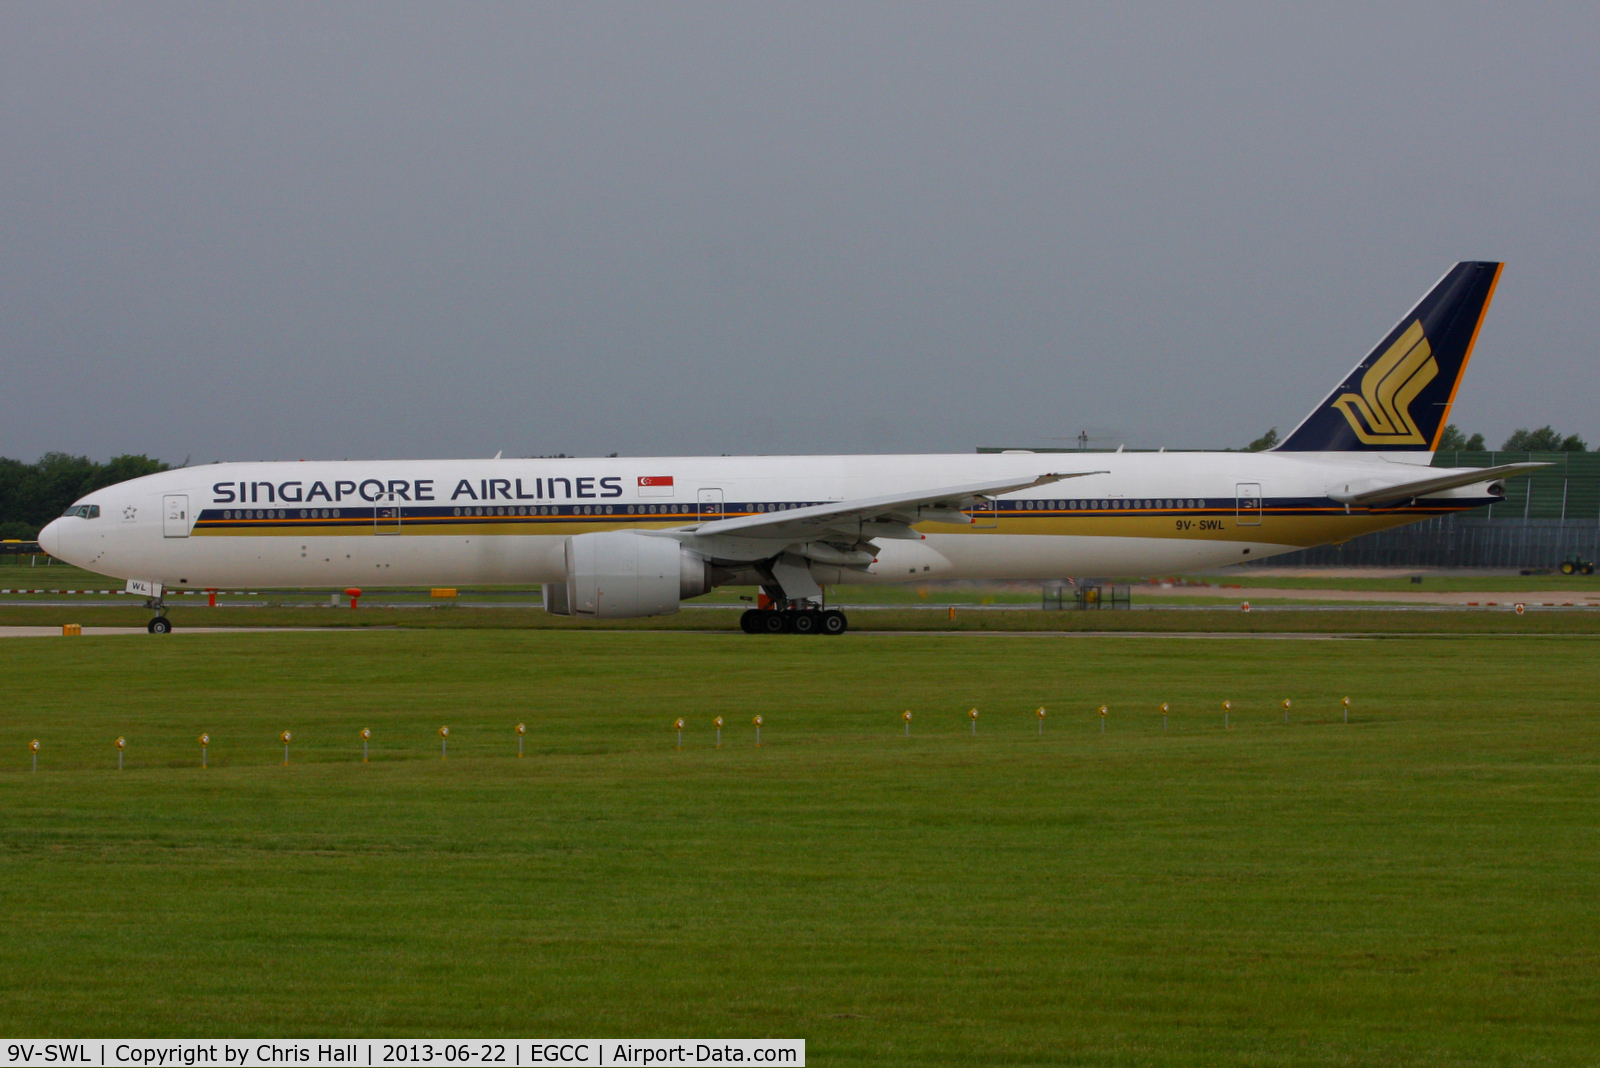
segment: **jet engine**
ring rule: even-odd
[[[572,536],[565,540],[565,582],[544,584],[544,609],[554,614],[594,618],[627,618],[677,613],[681,600],[707,593],[713,585],[713,569],[705,558],[684,548],[675,539],[626,531],[603,531]]]

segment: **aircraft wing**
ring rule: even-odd
[[[1460,471],[1432,478],[1352,492],[1330,492],[1331,498],[1341,503],[1367,506],[1388,504],[1460,487],[1481,483],[1525,473],[1550,465],[1546,463],[1524,462],[1467,471]]]
[[[991,497],[1106,471],[1087,471],[1068,473],[1048,473],[1031,479],[980,483],[926,489],[885,496],[825,503],[783,511],[705,522],[686,529],[705,537],[720,536],[805,542],[839,533],[854,539],[863,536],[862,524],[878,523],[898,525],[906,529],[918,522],[969,524],[973,520],[962,511],[980,497]],[[886,529],[869,532],[877,536],[894,536]]]

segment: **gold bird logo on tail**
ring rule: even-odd
[[[1346,392],[1333,402],[1342,413],[1361,442],[1370,445],[1414,445],[1427,443],[1408,411],[1416,396],[1438,375],[1438,366],[1419,320],[1414,322],[1366,372],[1361,379],[1361,395]]]

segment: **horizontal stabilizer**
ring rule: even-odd
[[[1529,472],[1550,464],[1526,462],[1472,470],[1458,471],[1432,478],[1351,492],[1347,486],[1345,492],[1332,492],[1328,495],[1338,502],[1349,505],[1378,506],[1426,496],[1452,489],[1489,482]]]

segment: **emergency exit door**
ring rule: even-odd
[[[1236,487],[1237,499],[1236,522],[1238,526],[1258,526],[1262,523],[1263,505],[1261,487],[1259,483],[1238,483]]]
[[[697,494],[697,511],[699,521],[704,522],[716,521],[724,517],[724,497],[722,488],[700,488]]]
[[[165,495],[163,499],[163,520],[164,536],[168,538],[185,538],[189,536],[190,525],[188,513],[188,499],[186,495]]]
[[[391,492],[379,496],[374,509],[375,535],[396,535],[400,533],[402,513],[398,497]]]

